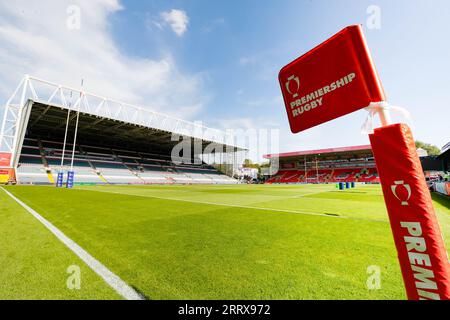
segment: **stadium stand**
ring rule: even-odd
[[[277,162],[280,170],[267,179],[265,183],[273,184],[322,183],[351,182],[379,183],[379,179],[370,145],[359,146],[295,152],[281,154],[265,155],[264,157],[271,160],[272,173],[275,169]]]
[[[167,156],[159,154],[140,153],[127,150],[111,149],[85,145],[77,145],[75,150],[73,170],[79,183],[112,184],[223,184],[236,183],[236,180],[225,175],[198,159],[189,165],[172,163]],[[49,184],[56,180],[58,171],[68,171],[71,165],[70,161],[73,145],[69,144],[66,146],[64,163],[61,167],[63,144],[55,141],[25,138],[19,162],[18,181],[22,183]]]
[[[219,172],[213,167],[196,158],[191,164],[178,164],[172,163],[170,157],[164,154],[150,153],[80,144],[76,146],[73,166],[78,183],[113,184],[225,184],[236,183],[236,180]],[[305,153],[298,156],[279,157],[281,169],[278,173],[268,179],[265,183],[283,183],[287,184],[306,183],[362,182],[367,183],[379,183],[379,180],[370,146],[364,146],[359,149],[352,148],[329,152],[322,150],[308,153],[306,160],[307,170],[300,170],[305,164]],[[17,178],[20,183],[28,183],[45,184],[54,183],[59,170],[67,171],[70,167],[70,159],[73,145],[67,143],[64,164],[61,168],[61,161],[63,150],[63,143],[49,140],[25,138],[17,172]],[[292,167],[287,170],[283,167]]]
[[[6,104],[5,114],[0,133],[0,168],[3,175],[1,180],[14,183],[54,184],[59,172],[66,172],[70,170],[75,172],[75,183],[112,184],[181,184],[208,183],[212,184],[237,183],[238,181],[230,177],[237,166],[236,155],[247,150],[224,141],[235,141],[235,137],[227,133],[146,109],[28,76],[26,75]],[[233,156],[234,162],[228,166],[222,166],[227,172],[221,172],[203,161],[207,149],[206,155],[228,154]],[[188,141],[193,146],[200,142],[200,148],[192,148],[187,155],[181,154],[183,162],[179,163],[172,159],[172,151],[181,141],[172,138],[183,138],[183,142]]]

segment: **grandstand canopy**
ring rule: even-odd
[[[103,147],[109,147],[129,149],[143,152],[154,151],[169,154],[174,146],[182,140],[172,141],[172,132],[162,130],[145,126],[98,116],[84,112],[80,112],[79,119],[77,137],[77,143],[82,144]],[[26,130],[26,137],[35,139],[37,138],[63,142],[65,133],[68,114],[68,110],[54,105],[31,101],[32,106],[28,123]],[[68,144],[73,140],[76,123],[77,112],[71,112],[69,116],[68,139]],[[202,150],[213,141],[201,140]],[[237,147],[229,147],[230,151],[238,151]],[[227,146],[216,143],[218,147],[226,148]]]
[[[372,150],[370,145],[362,145],[356,146],[334,148],[311,150],[291,152],[275,154],[268,154],[263,157],[267,159],[272,159],[277,158],[281,161],[287,161],[304,160],[306,157],[306,161],[314,161],[317,159],[318,161],[333,160],[347,160],[365,158],[373,158]]]

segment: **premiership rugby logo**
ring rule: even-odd
[[[299,98],[298,96],[298,92],[300,88],[300,81],[298,77],[293,75],[288,78],[285,84],[287,92],[297,99],[289,103],[293,117],[296,117],[304,113],[323,105],[323,100],[324,96],[330,93],[351,83],[356,78],[356,74],[352,72],[346,76],[331,83]]]
[[[288,78],[286,84],[285,84],[287,92],[293,96],[293,98],[297,98],[298,97],[298,93],[297,93],[300,88],[300,82],[299,77],[293,75]],[[293,83],[292,85],[290,84]],[[293,89],[295,90],[292,90]]]
[[[392,184],[391,186],[391,190],[394,196],[400,201],[402,206],[406,206],[409,205],[408,202],[411,196],[412,192],[411,193],[411,188],[409,184],[405,184],[403,180],[399,180],[401,181],[395,181],[393,186]],[[400,196],[399,197],[398,191],[398,187],[403,187],[404,191],[405,189],[407,193],[405,195],[404,193]]]

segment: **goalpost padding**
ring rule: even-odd
[[[411,131],[406,124],[395,124],[375,129],[370,139],[380,178],[395,243],[408,298],[413,300],[424,299],[431,299],[435,300],[450,299],[450,263],[432,202],[431,196],[427,186],[420,161],[416,151],[415,144]]]

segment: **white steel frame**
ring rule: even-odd
[[[231,146],[235,152],[246,150],[228,142],[235,141],[235,136],[223,131],[206,127],[199,124],[180,119],[144,108],[104,97],[71,87],[61,85],[31,76],[25,75],[5,105],[5,109],[0,134],[0,151],[12,153],[10,167],[17,167],[17,155],[21,147],[20,134],[26,126],[24,110],[29,100],[40,103],[57,106],[72,111],[85,113],[101,117],[134,124],[158,130],[170,132],[180,135],[213,142],[219,144]],[[74,104],[70,102],[72,95],[78,97]],[[233,162],[233,167],[237,166]]]

